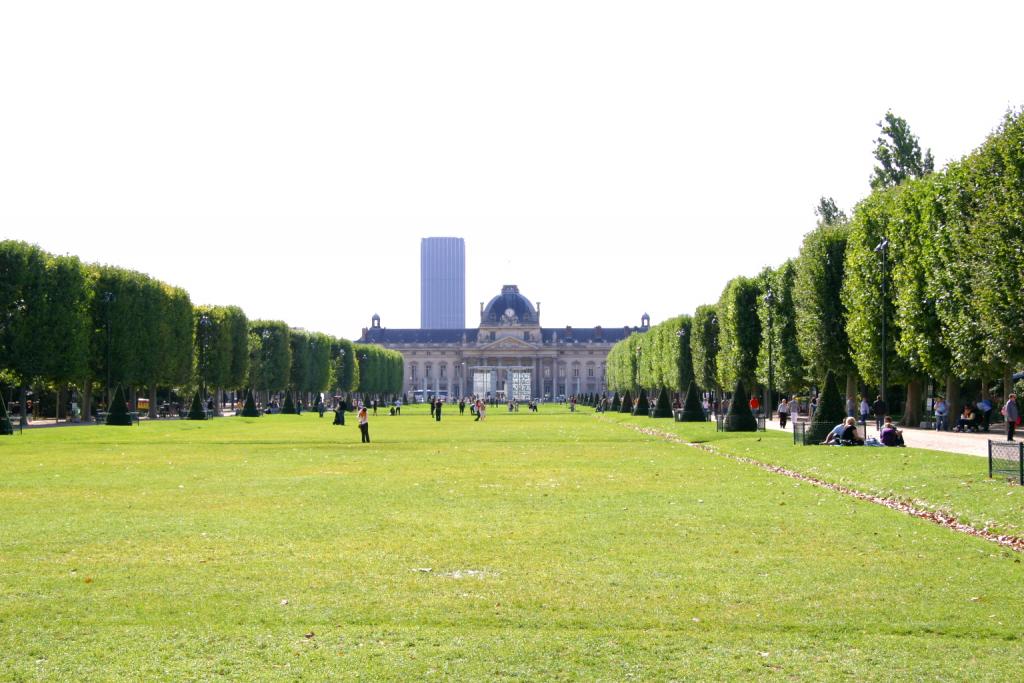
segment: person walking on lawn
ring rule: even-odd
[[[1006,420],[1007,438],[1008,441],[1014,441],[1015,428],[1020,417],[1020,415],[1016,400],[1016,394],[1011,393],[1001,411]]]

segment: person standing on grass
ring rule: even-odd
[[[881,395],[878,395],[875,402],[873,403],[872,408],[876,423],[876,429],[880,432],[884,422],[884,418],[886,414],[887,410],[886,402],[882,399]]]
[[[1020,417],[1020,415],[1016,401],[1016,394],[1010,393],[1008,398],[1001,411],[1006,420],[1007,440],[1014,441],[1015,428]]]
[[[435,413],[435,419],[438,423],[441,421],[443,402],[439,397],[436,402],[434,413]]]
[[[357,414],[362,443],[369,443],[370,439],[368,431],[368,411],[364,404],[360,408]]]
[[[464,398],[460,398],[458,405],[459,410],[459,414],[462,415],[464,414],[466,403]]]
[[[861,397],[859,408],[860,413],[861,417],[861,423],[865,428],[866,432],[866,422],[868,417],[870,413],[870,406],[867,401],[865,397]]]
[[[430,413],[432,418],[433,418],[435,414],[436,404],[435,402],[432,398],[430,401]]]

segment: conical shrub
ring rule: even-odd
[[[281,411],[282,414],[296,414],[296,409],[290,392],[286,392],[285,401]]]
[[[681,421],[688,422],[702,422],[706,420],[705,413],[700,398],[701,391],[692,379],[684,400],[683,409],[681,417]]]
[[[122,387],[119,383],[115,391],[109,407],[105,424],[116,426],[131,426],[131,419],[126,407],[126,401]]]
[[[14,430],[4,401],[3,400],[2,396],[0,396],[0,435],[12,435]]]
[[[806,443],[822,443],[832,429],[846,418],[843,399],[839,392],[833,372],[829,371],[826,376],[822,391],[814,414],[807,428]]]
[[[188,415],[186,419],[193,420],[206,420],[207,416],[202,403],[198,390],[194,395]]]
[[[729,409],[725,418],[725,431],[757,431],[757,422],[749,405],[749,399],[741,381],[737,381]]]
[[[650,407],[646,389],[641,388],[639,397],[633,414],[641,416],[649,416]]]
[[[620,411],[621,405],[621,401],[618,392],[614,392],[614,393],[610,408],[611,411],[616,412]]]
[[[625,413],[631,413],[633,406],[633,402],[630,391],[627,389],[623,397],[622,402],[620,408],[620,412]]]
[[[669,418],[673,417],[673,413],[671,403],[667,389],[663,387],[659,393],[653,417],[658,418]]]
[[[241,415],[245,417],[260,417],[260,413],[256,406],[252,391],[250,390],[247,394]]]

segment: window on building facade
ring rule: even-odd
[[[594,377],[594,368],[590,367],[587,370],[587,375],[590,379]]]
[[[443,364],[440,367],[440,376],[442,379],[446,378],[446,374],[447,366]]]
[[[573,368],[573,377],[579,377],[579,368]]]

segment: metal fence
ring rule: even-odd
[[[716,426],[716,431],[721,432],[732,431],[726,428],[726,415],[716,414],[715,418]],[[756,431],[761,432],[766,431],[765,416],[763,415],[755,416],[757,427]]]
[[[807,445],[807,427],[809,423],[805,421],[795,421],[792,423],[793,431],[793,441],[794,445]]]
[[[988,440],[989,477],[1007,476],[1024,485],[1024,442],[1004,441],[996,441]]]

